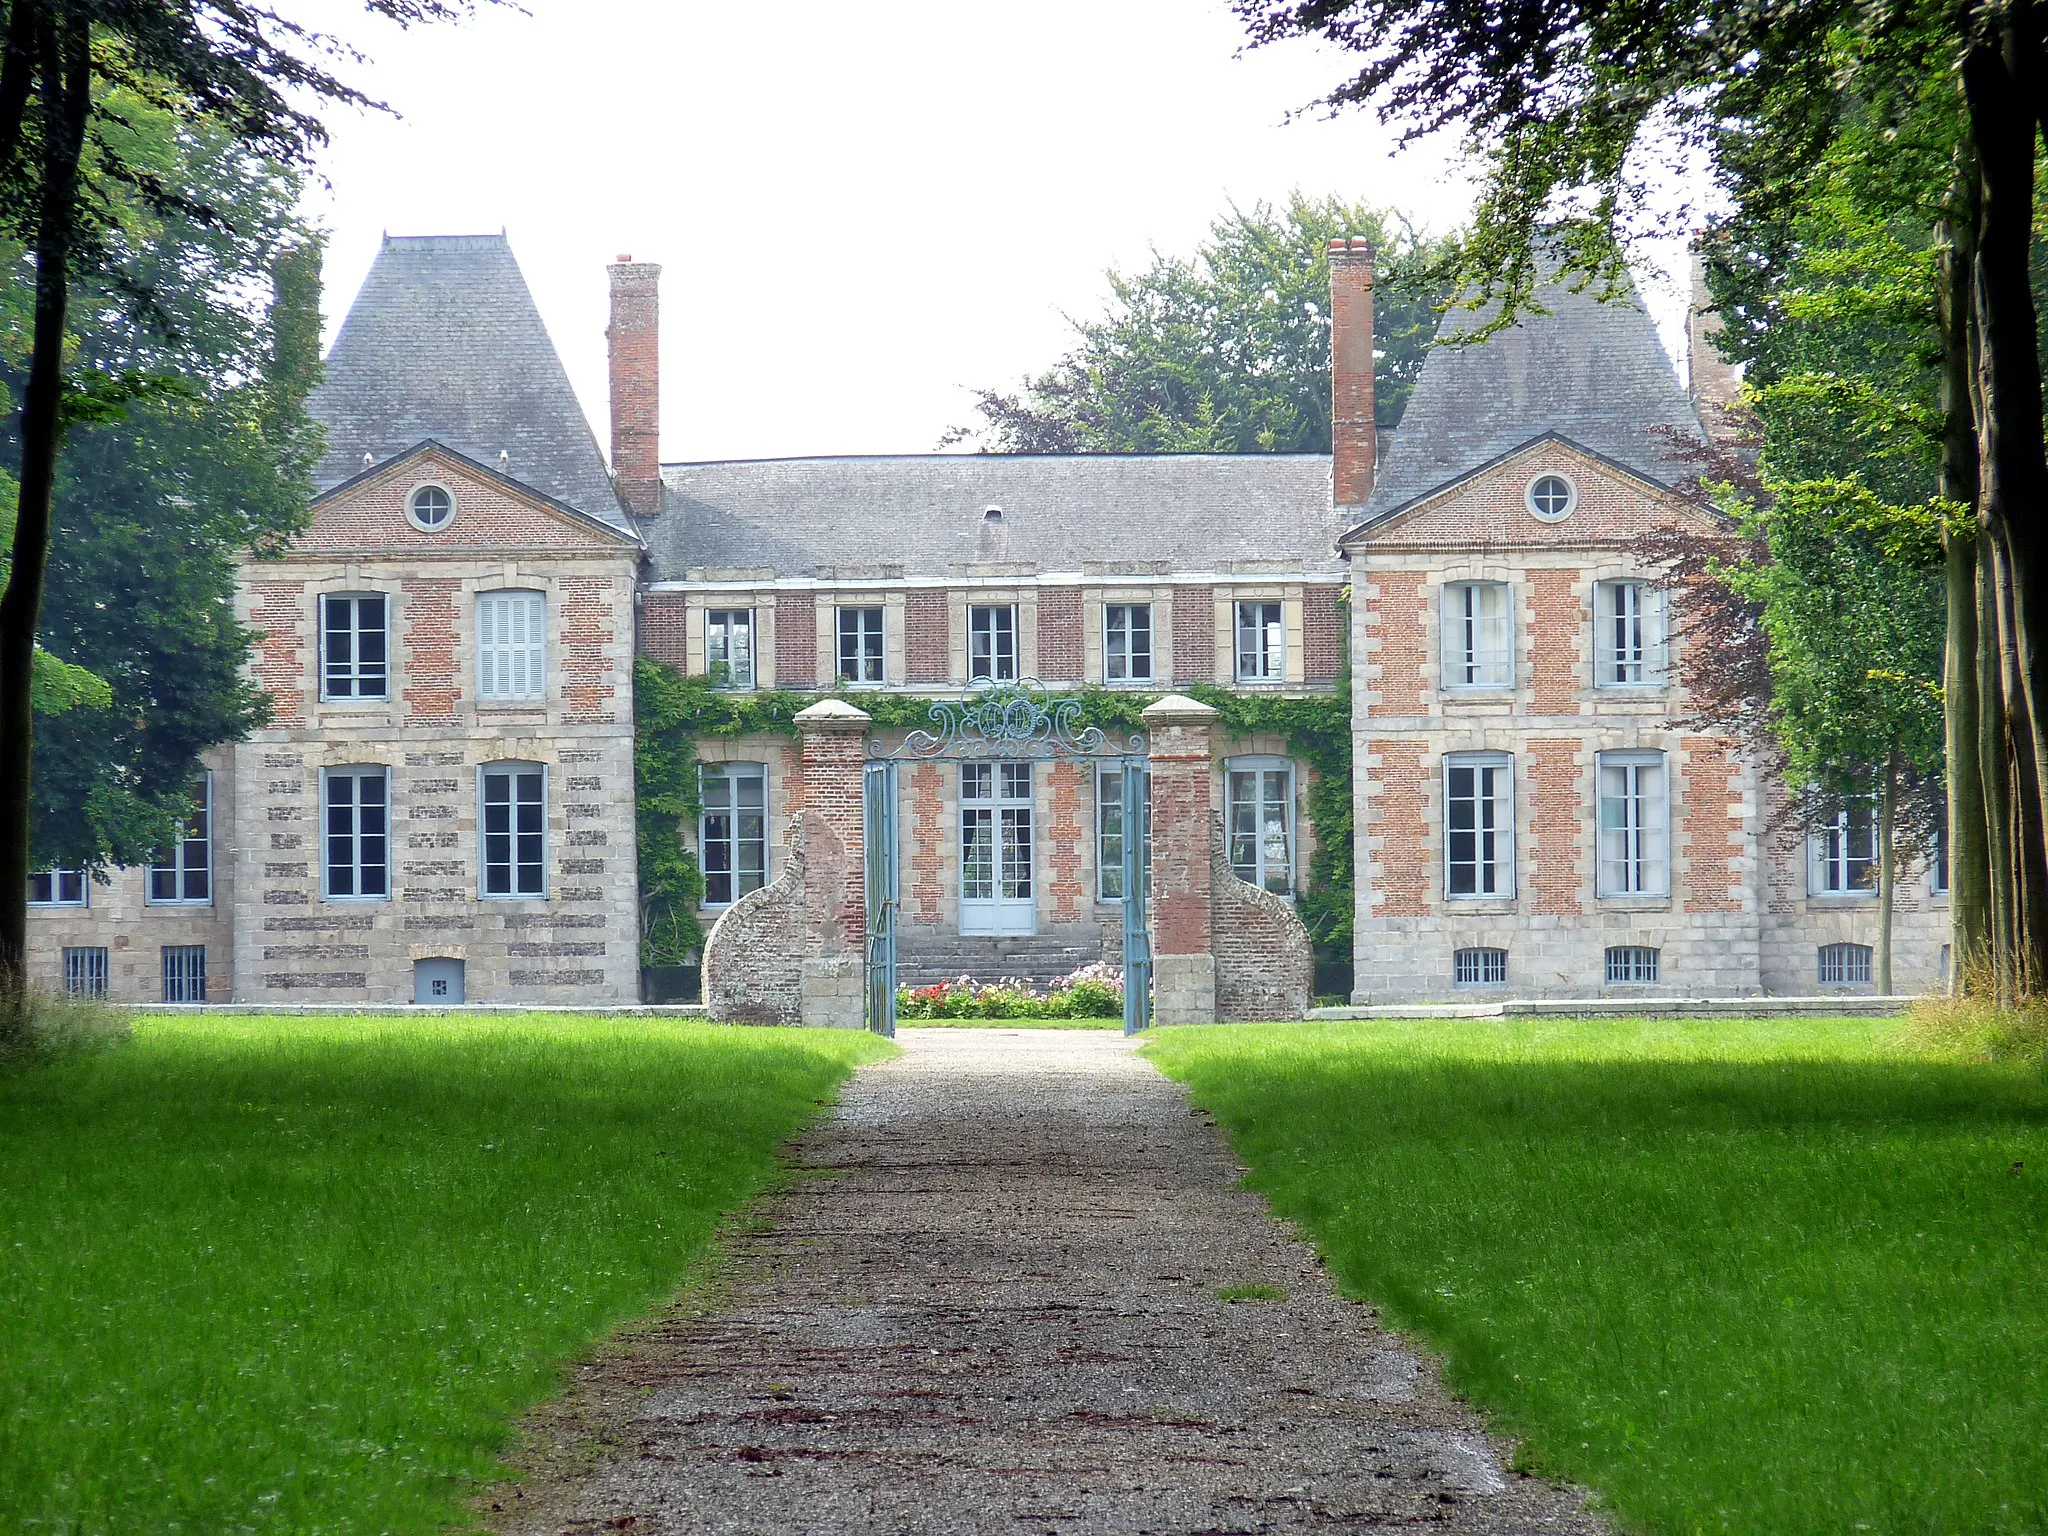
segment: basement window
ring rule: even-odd
[[[1459,948],[1454,954],[1454,984],[1460,986],[1494,986],[1505,985],[1507,981],[1507,952],[1504,948],[1484,947]]]

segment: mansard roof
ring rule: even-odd
[[[664,515],[644,526],[655,580],[705,579],[710,572],[743,570],[810,578],[959,575],[984,573],[1237,571],[1342,572],[1334,547],[1340,520],[1330,505],[1330,459],[1323,455],[1091,455],[1057,456],[934,454],[913,456],[809,458],[664,465]]]
[[[1686,449],[1705,444],[1701,423],[1632,284],[1609,301],[1554,281],[1539,286],[1536,296],[1546,313],[1529,313],[1482,343],[1438,345],[1428,357],[1358,526],[1367,526],[1547,435],[1558,435],[1625,469],[1664,486],[1675,486],[1698,472]],[[1493,305],[1478,311],[1453,311],[1445,320],[1445,336],[1468,335],[1499,311]]]
[[[323,492],[362,473],[366,453],[379,463],[432,438],[484,466],[497,466],[503,452],[508,476],[554,500],[616,528],[630,529],[599,449],[505,236],[387,237],[326,359],[324,377],[308,408],[327,430],[327,452],[316,472],[316,487]]]

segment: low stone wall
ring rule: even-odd
[[[807,889],[807,837],[803,816],[793,817],[785,845],[782,871],[773,882],[738,899],[719,916],[706,938],[702,958],[702,994],[710,1017],[721,1021],[794,1024],[802,1018],[804,960],[808,951],[810,898]]]
[[[1313,947],[1303,924],[1289,901],[1240,879],[1228,863],[1219,826],[1213,852],[1211,872],[1215,1018],[1228,1022],[1302,1019],[1310,1007],[1314,973]]]

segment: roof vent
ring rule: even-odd
[[[991,504],[986,506],[982,514],[985,521],[993,522],[1003,520],[1003,510],[999,505]]]
[[[366,450],[363,455],[362,462],[362,467],[367,470],[374,465],[375,461],[373,453]]]
[[[498,459],[498,470],[500,474],[509,476],[510,463],[508,450],[501,449]]]

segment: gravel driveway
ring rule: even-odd
[[[795,1153],[801,1176],[737,1242],[716,1306],[654,1324],[582,1370],[567,1400],[536,1419],[531,1481],[495,1491],[493,1518],[505,1532],[1294,1532],[1424,1526],[1443,1532],[1603,1532],[1574,1494],[1504,1471],[1504,1455],[1415,1353],[1379,1329],[1371,1310],[1337,1297],[1311,1249],[1270,1219],[1211,1120],[1113,1032],[904,1029],[902,1059],[862,1070]],[[1233,1287],[1265,1287],[1286,1299],[1218,1300]]]

